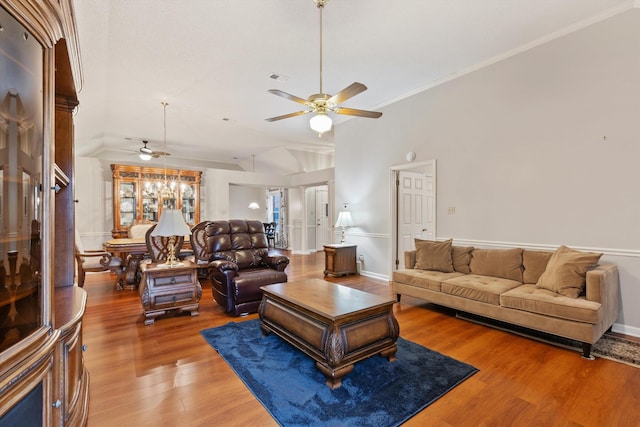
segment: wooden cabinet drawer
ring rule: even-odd
[[[169,293],[164,294],[160,293],[151,295],[152,303],[153,307],[157,308],[169,306],[180,306],[192,301],[195,301],[195,297],[193,287],[190,289],[186,289],[183,291],[176,291]]]
[[[188,272],[184,274],[175,274],[167,276],[158,276],[153,278],[153,286],[157,287],[170,286],[178,286],[182,284],[193,284],[192,273]]]

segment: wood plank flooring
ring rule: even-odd
[[[88,274],[85,286],[89,296],[84,325],[85,361],[90,373],[90,399],[89,426],[278,426],[273,419],[223,360],[201,337],[199,330],[258,317],[254,315],[241,318],[229,317],[212,299],[210,284],[204,281],[199,317],[179,316],[160,318],[152,325],[146,327],[138,294],[133,290],[116,291],[109,273]],[[458,319],[453,312],[409,297],[403,297],[402,303],[395,305],[394,310],[399,323],[401,336],[479,368],[479,372],[408,421],[407,426],[640,426],[640,369],[604,359],[589,361],[582,359],[578,353]],[[324,267],[323,253],[308,255],[292,255],[287,271],[290,280],[309,277],[321,278]],[[393,296],[388,282],[355,275],[329,280],[385,296]]]

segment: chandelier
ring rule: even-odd
[[[163,182],[159,191],[160,198],[163,204],[163,207],[167,207],[174,208],[176,207],[176,186],[175,182],[169,182],[167,177],[167,173],[166,156],[163,156],[164,164],[164,178]],[[166,124],[166,109],[169,104],[165,100],[160,103],[163,107],[163,134],[164,152],[167,153]]]

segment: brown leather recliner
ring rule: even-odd
[[[284,271],[289,262],[289,257],[280,255],[271,256],[268,252],[268,247],[263,225],[260,221],[235,219],[227,221],[210,221],[205,228],[205,237],[210,261],[208,270],[212,285],[213,297],[226,311],[236,316],[243,314],[253,313],[257,312],[262,298],[261,286],[278,283],[287,282],[287,276]]]

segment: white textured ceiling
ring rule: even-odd
[[[325,134],[321,139],[308,127],[309,115],[269,123],[263,119],[301,110],[303,106],[268,93],[272,87],[305,98],[319,91],[319,16],[313,0],[75,0],[82,59],[83,85],[79,94],[80,106],[76,115],[76,152],[80,155],[133,163],[140,161],[126,150],[137,150],[146,139],[152,149],[163,150],[163,113],[161,101],[167,101],[167,151],[173,155],[166,162],[191,164],[195,166],[252,169],[252,154],[256,155],[256,170],[291,172],[303,169],[309,152],[333,153],[333,134]],[[330,0],[323,11],[324,53],[323,91],[333,94],[356,81],[366,84],[369,89],[342,104],[347,107],[375,110],[454,76],[606,17],[633,6],[633,0]],[[278,81],[269,77],[273,72],[287,77]],[[332,115],[336,124],[348,118]],[[161,164],[163,160],[155,159],[149,163]]]

